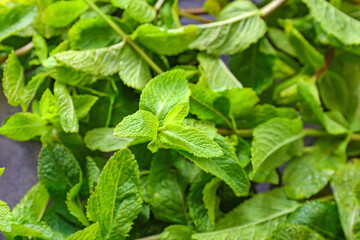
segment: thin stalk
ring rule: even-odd
[[[183,17],[195,20],[200,22],[207,23],[212,23],[213,21],[209,19],[198,16],[187,12],[182,9],[179,10],[179,15]]]
[[[207,12],[203,9],[205,8],[200,7],[198,8],[185,8],[182,10],[190,14],[198,15],[207,14]]]
[[[104,14],[98,6],[90,0],[84,0],[89,6],[92,9],[96,12],[106,21],[108,25],[114,29],[123,39],[125,41],[143,58],[150,66],[153,70],[157,72],[158,74],[163,73],[163,70],[145,53],[140,47],[136,45],[130,37],[111,19],[105,14]]]
[[[273,1],[269,3],[262,8],[260,9],[261,15],[264,18],[271,14],[272,12],[278,8],[287,1],[285,0],[273,0]]]
[[[155,7],[155,8],[158,12],[164,3],[165,1],[165,0],[157,0],[157,1],[154,7]]]
[[[20,48],[15,51],[15,54],[18,56],[24,55],[32,50],[34,46],[33,43],[34,42],[30,42],[24,46]],[[0,63],[2,63],[6,61],[8,57],[9,56],[5,56],[0,58]]]

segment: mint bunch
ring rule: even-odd
[[[201,9],[180,9],[176,0],[73,0],[67,1],[45,0],[1,0],[0,5],[0,56],[2,87],[9,104],[23,110],[9,117],[0,128],[0,134],[16,141],[38,140],[43,144],[38,161],[38,182],[12,210],[0,199],[0,230],[6,239],[64,239],[68,240],[143,239],[223,240],[228,239],[360,239],[360,163],[356,158],[360,153],[360,28],[358,0],[282,0],[264,1],[256,5],[248,0],[207,0]],[[184,17],[198,20],[199,24],[182,26],[179,19]],[[257,190],[260,183],[267,183],[272,189],[262,193]],[[197,14],[207,13],[214,16],[214,22]],[[229,63],[225,63],[222,56],[229,56]],[[314,144],[308,144],[309,136]]]

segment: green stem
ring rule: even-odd
[[[115,22],[104,13],[101,10],[97,5],[90,0],[84,0],[89,6],[91,8],[96,12],[105,20],[107,24],[115,30],[118,34],[120,36],[140,55],[151,67],[151,68],[159,74],[163,73],[163,71],[146,53],[138,46],[135,43]]]
[[[34,42],[30,42],[24,46],[20,48],[15,51],[15,54],[18,56],[24,55],[32,50],[34,46],[33,43]],[[5,57],[0,57],[0,63],[1,63],[5,62],[8,57],[9,56],[3,56]]]
[[[165,1],[166,0],[157,0],[156,4],[154,5],[156,6],[154,6],[157,11],[161,8]]]
[[[206,18],[201,17],[187,12],[182,9],[179,9],[179,15],[183,17],[195,20],[200,22],[207,23],[212,23],[213,21]]]
[[[271,14],[272,12],[278,8],[287,1],[285,0],[273,0],[273,1],[269,3],[260,9],[261,15],[264,18]]]

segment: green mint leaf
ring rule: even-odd
[[[121,138],[113,135],[114,133],[114,128],[97,128],[91,130],[87,132],[84,138],[84,140],[88,148],[92,150],[99,150],[103,152],[110,152],[114,151],[128,147],[133,140],[133,138]]]
[[[0,42],[6,38],[12,35],[18,31],[26,27],[31,24],[36,14],[36,7],[28,5],[22,4],[15,4],[14,6],[10,7],[2,5],[0,8]]]
[[[173,29],[168,29],[162,28],[149,24],[145,24],[137,28],[132,37],[139,42],[144,46],[154,52],[161,55],[176,55],[180,53],[185,51],[190,43],[195,39],[196,35],[197,29],[195,25],[188,25],[181,28]]]
[[[159,122],[157,118],[150,112],[142,110],[140,110],[135,113],[131,115],[124,118],[123,121],[118,124],[114,130],[114,135],[118,137],[125,138],[137,138],[141,141],[150,141],[156,139],[157,135],[157,131],[159,126]]]
[[[83,13],[87,8],[88,7],[86,3],[82,1],[62,1],[60,2],[55,2],[49,5],[44,11],[42,15],[41,20],[44,24],[54,27],[60,28],[61,27],[65,27],[67,26],[79,17],[81,13]]]
[[[341,43],[341,45],[360,45],[360,34],[359,36],[360,23],[356,20],[348,16],[324,0],[301,0],[308,6],[311,15],[325,33],[336,40],[336,41]]]
[[[259,99],[254,91],[250,88],[236,88],[225,91],[223,94],[226,98],[230,100],[230,106],[231,114],[235,116],[238,116],[244,114],[248,114],[249,111],[251,111],[259,100]]]
[[[287,222],[291,223],[296,224],[304,225],[314,230],[320,234],[327,239],[335,239],[344,238],[341,226],[337,207],[335,203],[316,201],[308,201],[288,216]]]
[[[103,48],[77,51],[71,50],[58,53],[49,58],[44,62],[44,66],[47,72],[56,80],[63,83],[73,85],[84,85],[95,82],[97,79],[115,74],[119,71],[119,61],[121,50],[123,46],[123,42],[120,43],[107,48]]]
[[[150,68],[147,62],[129,45],[125,44],[125,45],[122,49],[120,57],[120,64],[119,75],[123,82],[126,86],[140,90],[142,90],[150,80],[152,78]]]
[[[189,102],[184,102],[186,103],[181,103],[173,107],[166,116],[164,123],[165,125],[168,124],[174,123],[178,124],[182,124],[183,121],[188,114],[190,109]]]
[[[208,158],[217,157],[223,154],[221,149],[218,144],[206,135],[197,129],[192,127],[184,126],[177,124],[169,124],[165,126],[164,130],[159,133],[158,137],[161,143],[172,148],[189,152],[190,153],[197,157]]]
[[[345,237],[349,239],[356,239],[359,234],[359,230],[357,227],[360,220],[359,215],[360,207],[355,195],[353,191],[355,184],[359,181],[360,177],[359,173],[360,167],[358,161],[353,163],[349,163],[344,166],[333,176],[331,184],[334,190],[334,194],[335,198],[337,204],[340,217],[341,225],[343,229]]]
[[[325,57],[312,46],[302,35],[292,24],[290,21],[285,21],[285,30],[289,41],[296,54],[296,56],[304,65],[308,65],[312,67],[315,71],[323,67],[325,61]]]
[[[49,200],[49,195],[45,187],[40,183],[34,185],[30,190],[13,209],[12,212],[14,218],[19,219],[23,219],[25,220],[29,218],[39,221],[41,220],[42,215],[46,208]]]
[[[87,116],[90,111],[92,107],[97,101],[99,98],[95,96],[91,95],[74,95],[76,96],[72,96],[73,106],[74,104],[76,114],[78,119],[81,119]]]
[[[232,128],[232,124],[228,117],[228,114],[225,114],[226,110],[224,105],[216,105],[216,100],[221,96],[215,93],[209,89],[203,87],[199,85],[189,84],[191,90],[190,107],[190,113],[197,115],[200,119],[204,120],[208,120],[215,121],[215,123],[222,125],[226,125],[230,128]]]
[[[215,224],[216,212],[218,209],[220,201],[218,197],[217,196],[217,191],[220,186],[222,182],[220,179],[216,178],[212,178],[211,181],[206,184],[203,190],[203,201],[206,208],[208,212],[209,219],[214,227]]]
[[[251,160],[253,167],[253,180],[262,182],[263,177],[271,171],[282,164],[293,156],[300,155],[302,152],[302,139],[303,135],[302,130],[303,125],[300,119],[295,119],[275,118],[264,123],[255,128],[253,134],[254,138],[251,150]]]
[[[54,93],[56,101],[57,108],[59,112],[60,122],[62,127],[65,132],[78,132],[79,128],[78,118],[77,117],[75,107],[72,99],[65,85],[59,82],[55,82],[54,89]]]
[[[159,150],[154,157],[151,164],[150,173],[148,179],[147,188],[149,196],[150,205],[156,219],[172,223],[186,224],[187,218],[187,212],[185,200],[185,195],[186,183],[177,170],[176,172],[171,172],[172,162],[179,157],[176,153],[168,150]]]
[[[217,21],[213,23],[202,25],[198,29],[197,38],[194,42],[190,44],[190,48],[194,48],[200,50],[204,50],[211,54],[221,55],[222,54],[234,54],[242,51],[248,48],[252,44],[258,41],[266,32],[266,26],[263,20],[258,16],[259,14],[255,5],[248,1],[236,1],[227,5],[220,13],[217,18]]]
[[[211,179],[211,175],[202,174],[199,180],[192,185],[187,200],[189,208],[189,214],[193,221],[195,225],[197,230],[201,232],[209,231],[213,230],[215,225],[214,218],[211,219],[209,212],[209,207],[205,205],[203,200],[204,194],[204,190],[205,186],[209,183]],[[207,191],[207,196],[212,198],[216,201],[216,195],[210,196]]]
[[[53,236],[53,233],[50,227],[48,226],[43,222],[37,222],[33,220],[28,220],[25,222],[20,222],[14,221],[12,225],[12,229],[10,233],[9,234],[13,237],[17,236],[30,237],[38,238],[49,239]]]
[[[89,223],[86,217],[82,208],[82,206],[79,206],[80,202],[80,198],[78,198],[78,196],[80,189],[82,185],[82,177],[80,174],[80,178],[78,183],[73,186],[67,194],[66,197],[66,205],[70,213],[74,216],[85,226],[89,226]]]
[[[168,227],[161,233],[161,235],[160,239],[163,240],[175,240],[179,239],[186,240],[191,240],[191,235],[192,233],[190,228],[186,226],[182,225],[172,225]]]
[[[98,184],[95,190],[90,197],[87,204],[87,214],[90,220],[99,223],[101,234],[105,239],[125,239],[130,230],[134,220],[137,216],[141,209],[141,203],[142,205],[138,165],[134,157],[129,150],[125,149],[114,154],[108,161],[103,170]]]
[[[257,126],[262,123],[264,123],[274,118],[285,118],[294,119],[299,118],[299,113],[294,109],[290,108],[278,107],[278,108],[268,104],[263,104],[265,105],[257,105],[253,108],[243,112],[242,113],[237,115],[236,121],[237,125],[238,126],[245,129],[248,128],[253,128]]]
[[[100,235],[99,224],[97,223],[95,223],[90,226],[79,231],[66,238],[65,240],[94,240],[101,239]]]
[[[332,111],[338,111],[345,115],[347,110],[349,106],[349,91],[345,80],[338,74],[330,71],[326,71],[322,76],[320,76],[317,82],[318,84],[318,88],[322,102],[326,108]]]
[[[187,84],[186,72],[181,70],[171,70],[160,75],[151,80],[146,86],[142,92],[140,100],[139,109],[148,111],[152,113],[159,119],[160,125],[163,125],[167,114],[171,111],[172,108],[179,104],[188,102],[189,100],[190,91]]]
[[[39,102],[39,111],[41,118],[47,121],[54,122],[58,119],[58,111],[55,97],[54,96],[50,90],[51,89],[46,89],[41,98]]]
[[[47,76],[45,73],[41,72],[40,73],[36,75],[29,81],[25,87],[21,96],[21,104],[23,111],[26,111],[31,102],[34,98],[37,92],[37,91],[46,78]]]
[[[19,141],[26,141],[34,138],[34,137],[42,135],[45,130],[45,126],[43,121],[39,115],[31,113],[16,113],[10,117],[0,128],[0,134],[12,139]]]
[[[205,53],[200,53],[197,58],[200,64],[199,67],[202,73],[202,77],[199,84],[203,84],[215,92],[223,91],[229,89],[238,88],[242,88],[242,84],[239,81],[230,71],[223,61],[218,57],[212,56]]]
[[[343,139],[340,141],[336,139],[331,139],[327,140],[319,140],[314,146],[312,151],[305,153],[301,156],[291,161],[284,171],[282,180],[285,185],[285,190],[288,196],[295,199],[299,199],[308,198],[317,193],[326,186],[336,170],[342,164],[346,162],[346,154],[339,149],[344,143]]]
[[[12,229],[11,225],[12,223],[12,215],[10,211],[10,209],[6,203],[0,200],[0,230],[3,232],[10,232]]]
[[[86,160],[86,166],[88,182],[88,185],[91,193],[93,192],[94,188],[100,179],[101,171],[92,157],[87,157]]]
[[[190,127],[196,128],[204,133],[209,137],[212,139],[214,139],[217,133],[217,129],[215,125],[215,123],[209,121],[205,121],[188,118],[187,118],[183,120],[183,124]]]
[[[326,240],[322,236],[317,233],[309,228],[305,226],[294,224],[286,224],[279,226],[273,233],[273,235],[268,239],[284,240],[289,239],[300,240],[304,239],[321,240]]]
[[[298,83],[298,89],[300,97],[303,100],[299,104],[305,114],[308,114],[313,117],[314,116],[324,127],[328,133],[336,135],[346,133],[347,129],[343,125],[332,119],[329,115],[325,113],[321,105],[318,91],[316,87],[312,82],[308,81],[302,81]]]
[[[77,50],[75,49],[83,50],[99,48],[108,47],[115,44],[120,42],[122,39],[105,21],[102,17],[96,17],[95,18],[81,19],[74,24],[68,32],[69,36],[69,42],[72,49]],[[114,21],[126,32],[130,30],[130,27],[120,19],[115,17],[110,17]]]
[[[115,6],[125,10],[126,13],[136,20],[141,23],[145,23],[150,22],[154,20],[156,16],[156,12],[155,8],[148,4],[149,3],[145,0],[111,0],[112,4]]]
[[[234,74],[237,79],[239,79],[244,87],[251,87],[256,93],[260,94],[265,90],[272,84],[274,71],[275,57],[271,54],[266,51],[267,47],[266,41],[263,39],[258,42],[258,43],[251,46],[243,52],[234,55],[230,58],[229,65],[230,70]],[[251,60],[251,65],[247,64]]]
[[[266,239],[270,237],[273,231],[277,228],[279,224],[284,223],[287,215],[297,209],[299,205],[296,201],[288,200],[283,190],[281,189],[275,189],[261,194],[257,194],[249,200],[245,200],[244,202],[227,214],[216,224],[216,231],[205,233],[199,233],[193,234],[192,238],[198,240],[208,239],[209,240],[219,240],[232,239],[241,236],[246,239],[252,239],[254,235],[258,239]]]
[[[34,45],[35,51],[34,51],[36,55],[39,59],[41,63],[45,62],[48,56],[48,47],[45,39],[41,36],[37,34],[35,34],[34,36],[33,34],[33,39],[32,41]]]
[[[204,158],[196,157],[192,155],[187,153],[183,153],[186,157],[192,161],[202,169],[203,171],[208,172],[224,181],[224,182],[228,184],[237,196],[245,196],[248,194],[250,183],[244,170],[240,165],[236,155],[233,148],[226,139],[220,135],[217,135],[214,140],[221,148],[223,155],[218,157],[208,158]]]
[[[42,148],[41,152],[39,156],[38,171],[38,175],[40,182],[45,186],[52,197],[65,197],[66,193],[78,183],[81,175],[81,170],[76,158],[74,156],[65,146],[57,144],[58,145],[48,145]]]
[[[18,106],[21,102],[21,95],[23,91],[24,87],[24,71],[22,66],[21,65],[15,52],[12,52],[8,57],[6,61],[5,67],[4,70],[4,76],[2,80],[2,84],[4,93],[7,99],[9,104],[13,106]]]
[[[5,168],[0,168],[0,178],[4,172]]]

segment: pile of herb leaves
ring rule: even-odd
[[[179,9],[177,0],[0,0],[0,55],[2,87],[9,104],[23,110],[9,117],[0,128],[0,134],[17,141],[39,140],[43,144],[38,161],[38,182],[11,211],[6,202],[0,201],[0,230],[6,239],[49,239],[86,240],[149,239],[180,240],[311,239],[360,239],[360,162],[356,158],[360,153],[360,7],[358,0],[284,0],[262,1],[256,5],[248,0],[207,0],[202,9]],[[200,24],[181,26],[180,17],[197,19]],[[263,193],[258,191],[260,183],[271,184],[270,190]],[[214,16],[214,22],[195,14],[203,11]],[[231,56],[228,64],[223,61],[223,55]],[[308,144],[310,136],[314,144]]]

